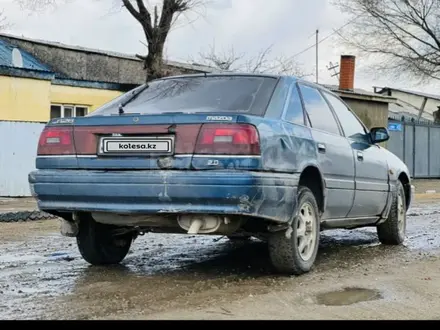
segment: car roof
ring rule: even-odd
[[[181,78],[200,77],[208,77],[225,76],[229,76],[260,77],[274,78],[277,79],[283,76],[280,75],[272,74],[248,73],[228,72],[223,72],[219,73],[203,73],[191,74],[177,75],[161,78],[161,80],[177,78]]]
[[[209,73],[204,73],[186,74],[170,76],[164,77],[156,80],[163,80],[179,78],[203,77],[233,76],[252,77],[262,77],[278,79],[282,78],[286,78],[292,81],[296,82],[300,82],[308,84],[320,89],[328,90],[327,88],[321,85],[308,81],[302,79],[298,77],[289,75],[272,74],[260,73],[255,73],[237,72],[227,71],[229,72]]]
[[[157,79],[155,81],[161,80],[165,80],[179,78],[205,77],[231,76],[254,77],[261,77],[277,79],[288,79],[292,82],[300,82],[321,90],[324,90],[329,93],[338,96],[328,88],[322,85],[311,82],[295,76],[287,75],[276,74],[254,73],[238,72],[226,71],[228,72],[208,73],[185,74],[179,75],[169,76]]]

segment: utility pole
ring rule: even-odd
[[[316,83],[320,82],[319,81],[318,76],[319,69],[318,68],[319,50],[318,48],[319,40],[319,31],[317,28],[316,33]]]

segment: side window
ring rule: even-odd
[[[340,131],[337,123],[332,112],[327,103],[321,94],[317,89],[304,85],[300,85],[301,92],[304,102],[306,111],[310,119],[311,124],[313,128],[321,130],[326,132],[335,134],[340,135]]]
[[[290,97],[287,103],[287,110],[285,116],[285,120],[290,122],[294,124],[304,125],[304,118],[303,109],[299,93],[295,83],[293,86],[292,84],[291,90]]]
[[[289,88],[289,84],[282,80],[278,83],[270,102],[266,111],[265,116],[267,118],[279,119],[279,118],[282,114],[284,104],[288,94]]]
[[[369,143],[370,140],[364,127],[345,104],[336,97],[329,93],[325,93],[325,96],[331,105],[338,117],[346,137],[359,142]]]

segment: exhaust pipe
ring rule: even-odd
[[[190,226],[187,232],[189,234],[198,234],[199,230],[201,229],[204,224],[203,220],[198,218],[197,218],[192,221]]]
[[[232,233],[239,229],[241,225],[241,221],[234,221],[227,217],[208,215],[182,215],[177,218],[178,224],[183,230],[187,231],[187,234],[207,234],[212,233],[227,234]]]

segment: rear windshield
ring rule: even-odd
[[[233,112],[244,113],[263,116],[277,82],[276,78],[256,76],[198,76],[196,77],[184,77],[156,80],[148,83],[148,87],[124,107],[124,113],[161,114],[175,112],[193,113],[218,112]],[[142,89],[143,85],[115,99],[94,111],[89,116],[118,114],[119,105],[124,102],[137,91]]]

